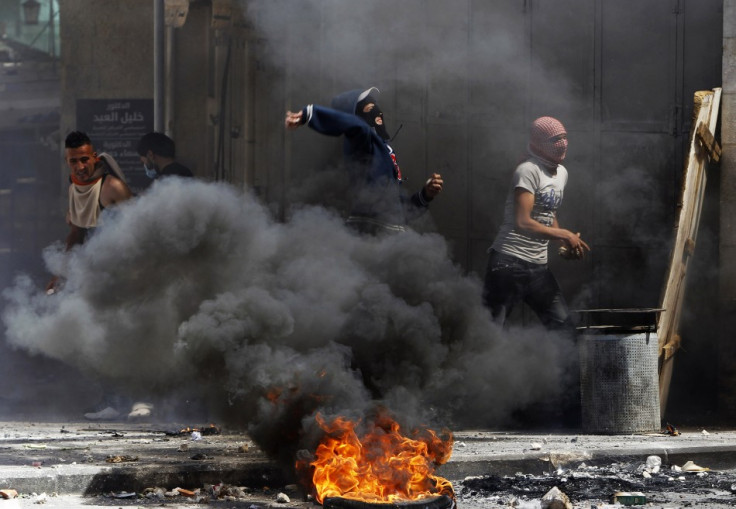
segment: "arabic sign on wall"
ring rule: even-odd
[[[87,133],[98,153],[105,152],[113,156],[125,174],[129,185],[134,192],[138,192],[150,184],[150,179],[146,177],[136,149],[139,139],[145,134],[153,130],[153,99],[77,99],[77,123],[78,129]]]

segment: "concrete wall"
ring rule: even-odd
[[[76,128],[76,100],[86,98],[152,98],[153,78],[153,37],[152,4],[149,0],[129,0],[125,2],[110,2],[105,0],[61,1],[60,6],[62,45],[62,111],[61,130],[65,133]]]
[[[127,0],[123,2],[112,2],[105,0],[69,0],[60,3],[62,46],[62,93],[61,136],[77,128],[76,107],[78,99],[153,99],[153,2],[149,0]],[[209,2],[195,1],[191,3],[187,20],[183,27],[173,29],[172,86],[173,95],[172,122],[166,126],[177,142],[177,158],[199,175],[207,175],[212,166],[213,124],[210,114],[215,115],[215,75],[218,71],[217,60],[222,50],[213,38],[210,26],[211,10]],[[61,170],[62,188],[65,178],[65,170]]]

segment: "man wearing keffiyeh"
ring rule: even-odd
[[[559,120],[549,116],[537,118],[531,125],[527,157],[515,170],[505,205],[504,220],[489,251],[490,255],[485,278],[483,297],[497,323],[503,325],[516,303],[526,302],[548,329],[574,330],[569,311],[557,282],[548,267],[548,246],[550,238],[561,242],[560,253],[567,259],[581,259],[590,248],[579,235],[559,226],[556,212],[561,203],[568,176],[567,169],[561,164],[565,158],[568,144],[566,129]]]

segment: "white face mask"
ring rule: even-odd
[[[157,177],[157,171],[153,168],[149,168],[144,162],[143,164],[144,170],[147,177],[154,179]]]

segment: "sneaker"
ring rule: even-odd
[[[142,420],[151,417],[154,406],[153,404],[144,402],[137,402],[132,405],[131,411],[127,415],[128,420]]]
[[[95,421],[110,420],[115,420],[120,416],[120,412],[114,408],[109,406],[101,410],[96,412],[85,413],[84,416],[87,420]]]

